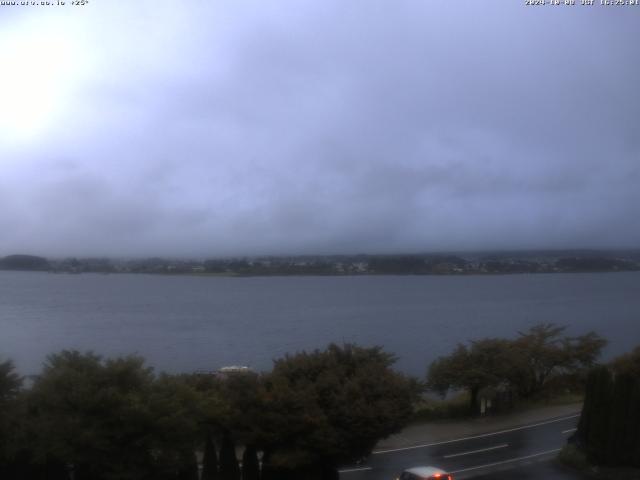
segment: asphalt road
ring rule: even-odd
[[[577,425],[578,415],[547,420],[530,425],[506,429],[501,431],[421,445],[387,450],[375,451],[363,465],[346,466],[341,469],[340,480],[388,480],[395,479],[403,469],[424,465],[436,466],[453,473],[456,479],[473,478],[509,479],[522,478],[570,479],[580,478],[570,472],[549,464],[548,460],[555,457]]]
[[[518,466],[495,471],[483,475],[472,477],[476,480],[583,480],[586,478],[578,473],[549,460],[545,461],[540,461]]]

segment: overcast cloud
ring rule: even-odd
[[[5,107],[16,98],[32,106],[0,108],[0,255],[21,252],[49,255],[176,255],[197,256],[278,253],[364,253],[501,248],[635,247],[640,243],[640,55],[640,7],[524,7],[524,1],[271,1],[122,1],[93,0],[85,7],[0,7],[0,45],[7,57],[0,82]],[[7,97],[7,89],[32,88],[35,94]]]

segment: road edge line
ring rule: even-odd
[[[446,459],[449,458],[453,458],[468,455],[485,452],[499,449],[504,448],[506,448],[510,445],[506,443],[496,446],[464,452],[447,455],[442,456]]]
[[[508,429],[465,437],[461,438],[418,445],[373,451],[370,455],[377,455],[402,451],[423,448],[474,439],[487,437],[511,432],[545,425],[579,417],[580,413],[560,418],[523,426],[516,427]]]
[[[352,468],[348,469],[338,470],[339,473],[348,473],[361,471],[365,471],[372,470],[372,467],[360,467],[356,468]]]
[[[558,448],[560,449],[555,449],[526,456],[520,457],[515,458],[483,465],[471,467],[463,469],[451,471],[450,473],[454,474],[491,467],[508,463],[511,463],[528,459],[559,452],[562,449]]]

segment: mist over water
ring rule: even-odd
[[[270,370],[273,358],[305,349],[323,348],[330,342],[354,342],[364,346],[379,345],[398,356],[398,369],[422,377],[430,360],[447,353],[459,342],[491,336],[510,337],[538,322],[553,322],[568,326],[568,333],[578,335],[593,329],[609,340],[605,359],[631,349],[640,339],[640,273],[561,274],[454,276],[273,277],[229,278],[179,276],[22,273],[0,271],[0,355],[13,359],[22,373],[36,373],[47,355],[63,349],[93,350],[108,356],[136,353],[144,356],[154,368],[171,372],[187,372],[199,369],[213,370],[231,364],[248,365],[258,370]]]

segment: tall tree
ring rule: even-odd
[[[22,378],[16,373],[13,361],[7,360],[0,363],[0,478],[7,478],[15,473],[21,468],[18,464],[18,458],[21,446],[19,440],[22,437],[24,428],[20,423],[24,421],[22,409],[18,398],[22,384]]]
[[[236,455],[235,446],[230,434],[227,432],[223,436],[220,454],[220,480],[240,480],[240,471]]]
[[[259,461],[257,455],[257,451],[254,445],[247,445],[243,453],[242,468],[242,480],[259,480],[260,471],[259,470]]]
[[[0,405],[15,398],[19,392],[22,385],[22,378],[16,373],[14,363],[10,360],[6,360],[0,363]]]
[[[600,463],[606,459],[608,427],[610,421],[613,387],[611,372],[605,367],[593,368],[588,377],[585,401],[578,427],[577,436],[581,439],[580,443],[586,447],[587,453],[591,460]]]
[[[250,372],[231,372],[222,377],[206,395],[207,405],[213,408],[207,409],[207,414],[211,413],[206,421],[215,426],[220,432],[233,432],[233,440],[243,445],[255,444],[259,434],[258,427],[259,419],[263,412],[264,406],[260,392],[261,388],[261,380],[260,375]]]
[[[205,445],[203,459],[202,480],[218,480],[218,463],[215,445],[211,436],[207,431],[205,442]]]
[[[640,388],[640,377],[632,375],[626,372],[613,374],[610,368],[603,366],[595,367],[589,374],[583,409],[574,439],[579,447],[583,449],[592,463],[600,465],[625,466],[640,467]]]
[[[177,476],[177,480],[199,480],[197,460],[195,452],[191,451],[186,451],[179,454],[180,464]]]

